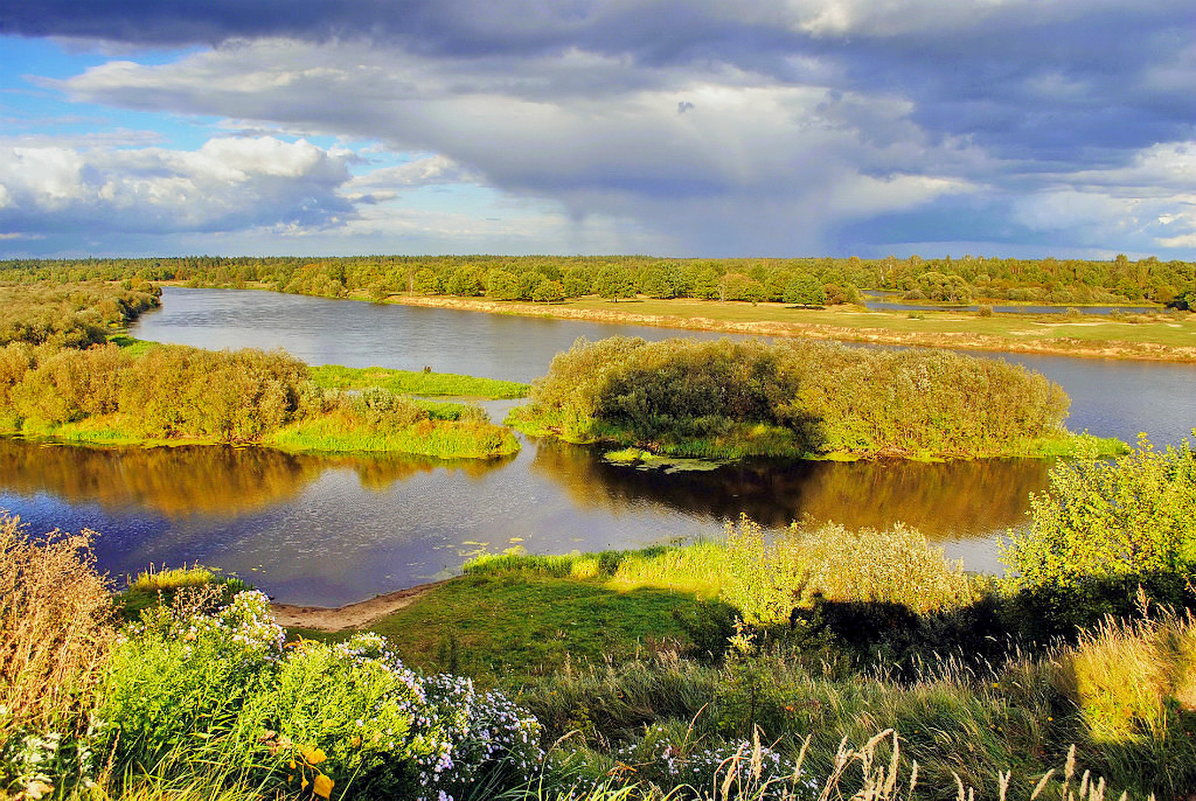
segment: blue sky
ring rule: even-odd
[[[1117,253],[1196,259],[1196,14],[1190,0],[759,0],[747,5],[701,0],[244,0],[131,0],[88,3],[48,0],[0,8],[0,257],[99,255],[449,253],[644,253],[681,256],[962,255],[1108,257]]]

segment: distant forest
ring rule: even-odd
[[[1133,261],[1122,255],[1110,261],[1052,259],[1031,260],[972,257],[934,259],[910,258],[674,259],[639,256],[597,257],[517,256],[421,256],[307,257],[190,257],[127,259],[16,260],[0,262],[0,283],[136,279],[182,281],[205,287],[267,286],[278,291],[333,297],[362,296],[379,300],[396,293],[436,294],[549,303],[594,294],[613,300],[643,295],[654,298],[684,298],[822,305],[858,302],[861,290],[889,290],[909,299],[961,303],[984,299],[1057,304],[1157,303],[1185,309],[1196,308],[1196,263],[1148,258]]]

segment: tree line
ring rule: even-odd
[[[1043,259],[1009,259],[968,256],[938,259],[906,258],[674,259],[643,256],[375,256],[330,258],[290,257],[192,257],[131,259],[19,260],[0,262],[0,283],[140,279],[185,281],[197,286],[234,287],[262,284],[279,291],[334,297],[384,298],[396,292],[546,302],[593,295],[615,300],[641,295],[653,298],[688,298],[818,305],[858,302],[861,289],[896,291],[913,300],[964,302],[980,299],[1063,304],[1148,302],[1190,308],[1196,301],[1196,263],[1150,257],[1133,261],[1121,254],[1113,260]]]

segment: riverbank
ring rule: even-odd
[[[664,300],[606,301],[591,297],[551,305],[487,299],[403,294],[386,297],[385,302],[413,306],[524,316],[707,331],[753,336],[790,337],[879,345],[938,348],[1094,358],[1196,363],[1196,315],[1152,315],[1149,321],[1100,320],[1090,316],[1077,320],[1060,316],[993,315],[988,317],[949,311],[928,311],[915,314],[863,310],[859,307],[808,309],[777,303],[720,302],[685,299]]]
[[[491,423],[485,411],[474,404],[412,397],[412,390],[438,398],[511,398],[527,394],[527,385],[454,374],[329,366],[313,368],[281,351],[220,351],[146,342],[117,333],[108,344],[89,348],[33,348],[22,342],[0,348],[0,358],[8,368],[0,385],[0,435],[64,444],[139,447],[222,445],[270,447],[293,453],[399,453],[447,459],[491,459],[517,453],[520,444],[509,428]]]

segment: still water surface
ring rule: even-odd
[[[974,569],[997,570],[994,535],[1023,521],[1027,493],[1044,487],[1048,463],[1034,459],[942,464],[856,463],[746,464],[703,473],[665,475],[610,466],[593,449],[527,440],[520,455],[499,461],[450,463],[413,457],[368,458],[290,455],[254,448],[86,449],[0,440],[0,507],[21,515],[33,530],[91,528],[100,532],[96,551],[102,567],[117,574],[142,569],[149,563],[203,562],[243,575],[285,602],[334,605],[454,573],[471,553],[519,545],[541,553],[631,547],[721,533],[724,520],[743,512],[773,527],[802,515],[857,526],[884,526],[900,519],[921,529]],[[132,333],[142,338],[208,347],[283,347],[308,362],[436,370],[524,380],[543,375],[552,356],[581,336],[718,336],[661,329],[370,304],[250,291],[166,289],[161,310],[145,315]],[[1064,386],[1073,399],[1071,427],[1131,439],[1142,429],[1159,442],[1177,441],[1196,423],[1196,367],[1045,357],[1005,356],[1041,371]],[[490,411],[499,419],[511,403],[495,402]]]

